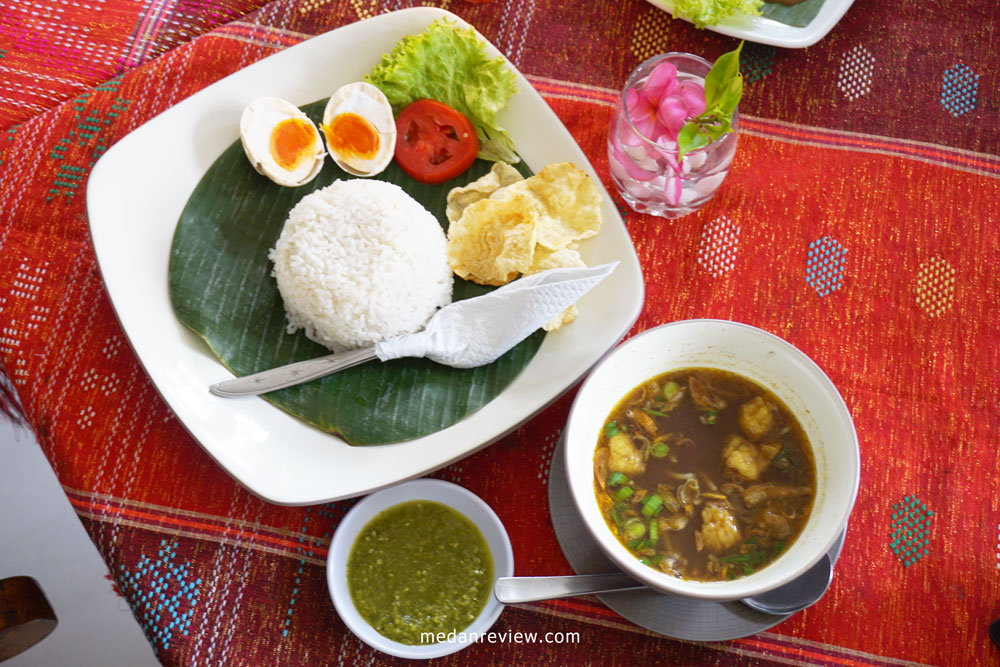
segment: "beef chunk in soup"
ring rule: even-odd
[[[656,376],[633,390],[612,411],[598,440],[594,458],[595,493],[609,528],[634,555],[649,566],[680,578],[709,581],[743,577],[773,562],[800,533],[809,516],[815,491],[815,472],[812,454],[801,426],[780,399],[759,385],[737,374],[705,368],[689,368]]]
[[[758,479],[781,450],[781,443],[771,442],[758,447],[739,435],[734,434],[726,438],[722,454],[724,470],[725,474],[738,480],[743,479],[753,481]]]
[[[756,441],[765,433],[771,430],[774,424],[774,416],[772,412],[772,407],[763,396],[757,396],[739,406],[739,424],[745,436],[752,441]]]
[[[739,526],[728,504],[717,502],[709,502],[702,511],[702,529],[695,534],[696,543],[715,554],[726,551],[741,541],[741,536]]]

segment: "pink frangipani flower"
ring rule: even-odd
[[[663,96],[657,101],[656,120],[665,127],[669,136],[675,140],[678,134],[688,119],[699,115],[705,111],[705,96],[703,87],[697,83],[686,81],[674,87],[673,92]]]
[[[670,62],[663,62],[653,69],[649,76],[644,83],[642,89],[642,94],[655,105],[658,100],[665,96],[673,93],[678,85],[676,65]]]
[[[647,137],[651,137],[656,125],[656,104],[636,89],[630,89],[626,91],[626,106],[628,115],[637,131]]]
[[[667,161],[671,168],[671,170],[665,173],[664,194],[670,204],[675,206],[679,203],[682,190],[682,170],[675,153],[666,155]]]
[[[701,115],[706,109],[706,98],[705,91],[702,85],[693,81],[686,81],[680,83],[678,87],[678,95],[684,99],[688,107],[691,118]]]
[[[678,95],[670,95],[661,99],[658,104],[656,114],[656,120],[666,128],[665,135],[671,139],[676,140],[678,134],[689,116],[688,108],[684,99]]]
[[[619,128],[619,141],[630,151],[644,145],[647,158],[665,165],[663,189],[667,201],[676,206],[681,197],[683,168],[678,157],[678,135],[688,121],[704,113],[706,109],[705,92],[703,86],[693,81],[679,81],[676,64],[665,62],[655,67],[639,88],[630,88],[625,91],[625,106],[631,125]],[[617,144],[612,147],[612,159],[619,164],[633,180],[649,182],[656,174],[638,165]]]
[[[639,89],[633,88],[628,89],[625,94],[626,109],[636,131],[644,137],[662,145],[664,138],[675,145],[679,131],[688,120],[703,113],[705,109],[705,94],[702,86],[692,81],[679,81],[677,77],[677,68],[673,63],[665,62],[657,66]],[[627,141],[628,145],[639,145],[631,141]],[[625,139],[636,139],[631,136]]]
[[[629,177],[635,180],[644,182],[651,180],[656,176],[655,172],[645,170],[628,157],[622,149],[617,146],[613,146],[612,150],[614,159],[624,168]]]

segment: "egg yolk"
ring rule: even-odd
[[[293,171],[306,160],[314,157],[315,132],[312,126],[302,118],[288,118],[277,122],[270,135],[269,150],[277,165],[288,171]]]
[[[343,158],[350,158],[373,159],[378,152],[380,144],[380,137],[378,132],[372,124],[360,115],[348,112],[339,114],[333,118],[329,124],[323,127],[330,150]]]

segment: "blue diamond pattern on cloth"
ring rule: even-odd
[[[773,46],[754,43],[747,43],[742,50],[740,60],[740,68],[748,82],[752,83],[763,78],[771,72],[776,50]]]
[[[810,243],[806,267],[805,281],[816,290],[820,297],[824,297],[839,288],[842,283],[847,250],[835,239],[827,235]]]
[[[905,567],[909,567],[928,554],[929,533],[931,518],[935,513],[916,497],[907,495],[902,502],[894,504],[891,522],[890,547]]]
[[[624,222],[627,222],[628,216],[629,211],[631,210],[627,204],[623,201],[616,198],[612,201],[614,201],[615,205],[618,210],[620,215]]]
[[[127,571],[124,564],[120,565],[122,587],[133,613],[139,621],[155,652],[168,649],[175,632],[187,635],[201,583],[201,578],[191,579],[190,563],[175,564],[177,541],[169,545],[163,540],[155,560],[143,554],[133,571]]]
[[[975,73],[969,66],[960,63],[946,70],[943,76],[941,96],[941,103],[955,118],[971,111],[975,108],[977,101],[979,75]]]

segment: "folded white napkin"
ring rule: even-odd
[[[397,337],[375,344],[375,352],[382,361],[404,357],[425,357],[442,364],[458,368],[472,368],[492,362],[571,305],[614,270],[618,261],[593,267],[578,267],[552,269],[523,277],[484,295],[451,303],[437,312],[422,331]]]

